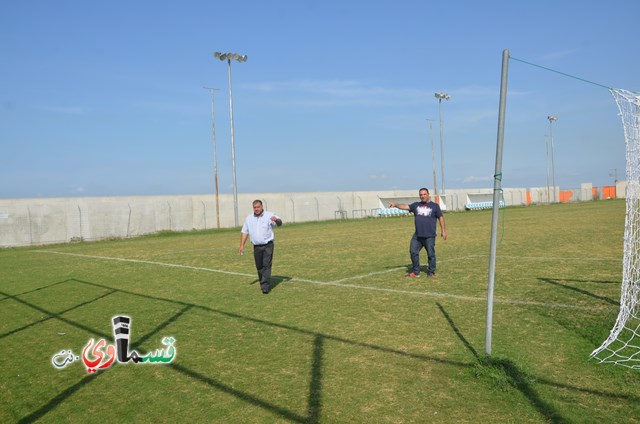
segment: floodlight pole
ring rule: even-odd
[[[552,131],[553,126],[552,123],[558,119],[556,116],[550,115],[546,118],[549,120],[550,130],[551,149],[552,167],[552,178],[554,194],[553,199],[554,197],[554,203],[558,202],[557,201],[556,186],[555,176],[554,153],[554,146],[553,129]]]
[[[216,137],[214,115],[214,91],[219,89],[208,87],[202,87],[205,89],[209,90],[211,94],[211,103],[212,129],[213,151],[214,173],[215,194],[216,202],[216,210],[217,228],[220,229],[219,206],[219,198],[218,181],[217,168]]]
[[[547,203],[551,203],[550,193],[550,189],[549,158],[549,139],[548,141],[546,134],[545,136],[546,156],[546,167],[547,187]]]
[[[434,192],[433,195],[436,196],[436,200],[437,198],[437,193],[438,195],[436,180],[436,165],[435,156],[434,139],[433,135],[432,124],[433,120],[429,118],[427,120],[429,123],[430,136],[431,144],[432,155],[433,171],[433,188]]]
[[[502,174],[502,162],[504,131],[504,126],[506,106],[508,72],[509,50],[505,49],[502,56],[502,69],[498,123],[496,155],[492,212],[492,219],[490,245],[490,257],[488,281],[486,323],[485,354],[491,356],[492,340],[492,324],[495,270],[497,243],[497,235],[499,211],[499,204],[502,190],[501,186]]]
[[[237,228],[239,224],[238,215],[238,202],[237,189],[236,170],[235,151],[234,134],[233,111],[232,91],[231,68],[231,60],[234,59],[241,63],[247,61],[247,55],[239,55],[235,53],[227,53],[215,52],[213,56],[222,60],[226,60],[228,64],[228,79],[229,93],[230,115],[231,138],[232,158],[233,187],[234,205],[234,224]]]
[[[441,183],[442,187],[441,191],[441,195],[445,196],[445,189],[444,168],[444,158],[443,137],[442,114],[442,108],[441,106],[443,98],[448,101],[450,97],[447,93],[441,92],[437,92],[434,96],[438,99],[439,105],[439,114],[440,136],[441,160]]]

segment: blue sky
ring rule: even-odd
[[[432,131],[437,161],[437,186],[441,185],[438,108],[434,92],[446,91],[452,98],[442,104],[445,188],[485,188],[493,185],[502,50],[508,49],[513,57],[611,87],[640,91],[637,25],[640,2],[628,1],[388,1],[146,1],[126,2],[34,1],[4,2],[0,10],[0,45],[3,55],[0,78],[0,198],[88,196],[201,194],[214,193],[210,93],[202,87],[215,87],[215,119],[220,193],[232,193],[231,147],[227,64],[213,57],[214,51],[245,53],[249,61],[231,63],[238,193],[413,189],[433,186],[431,135],[427,119],[433,119]],[[503,187],[539,187],[547,184],[546,144],[549,136],[548,114],[558,116],[553,128],[556,183],[563,188],[578,188],[584,181],[600,186],[625,178],[625,144],[617,108],[607,89],[510,59],[503,167]]]

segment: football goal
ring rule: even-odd
[[[619,108],[624,130],[626,149],[626,173],[627,179],[623,266],[623,274],[620,303],[620,310],[615,324],[608,337],[603,344],[592,352],[591,357],[596,359],[602,363],[611,363],[636,369],[640,369],[640,180],[640,94],[620,89],[610,89],[613,96]]]
[[[497,201],[500,191],[502,148],[508,67],[508,63],[511,59],[603,87],[610,91],[619,109],[624,131],[626,150],[626,173],[627,181],[622,284],[621,285],[620,308],[617,319],[607,339],[591,353],[590,358],[595,359],[602,363],[610,363],[635,369],[640,369],[640,94],[622,89],[615,89],[519,59],[511,57],[507,49],[503,53],[500,107],[498,123],[498,141],[496,151],[496,169],[494,177],[494,203]],[[497,228],[497,208],[495,203],[493,207],[487,303],[486,354],[491,355],[492,312],[495,259],[495,243]]]

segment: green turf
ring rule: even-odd
[[[491,357],[485,357],[486,296],[491,211],[446,213],[448,240],[437,239],[438,278],[405,279],[413,223],[410,217],[351,220],[286,225],[277,229],[272,293],[261,295],[251,254],[238,255],[239,229],[150,236],[133,239],[0,250],[0,422],[86,422],[91,419],[115,422],[143,422],[298,423],[529,422],[640,422],[640,374],[633,370],[588,360],[589,354],[604,341],[616,320],[620,291],[625,204],[620,200],[504,209],[500,220]],[[90,338],[112,340],[111,317],[118,315],[132,316],[131,348],[143,353],[160,349],[163,336],[174,336],[177,355],[171,364],[117,364],[90,375],[79,360],[58,371],[50,362],[53,355],[66,348],[79,355]]]

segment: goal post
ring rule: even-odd
[[[608,337],[603,344],[591,353],[591,357],[602,363],[611,363],[635,369],[640,369],[640,94],[625,90],[611,88],[611,92],[619,109],[624,129],[626,148],[626,174],[627,178],[626,199],[626,212],[624,238],[623,271],[619,313],[615,324]]]

